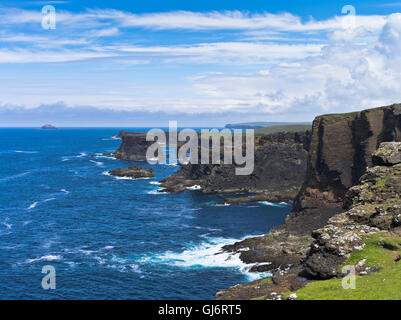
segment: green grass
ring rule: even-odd
[[[300,300],[397,300],[401,299],[401,262],[394,261],[400,253],[401,247],[401,238],[391,237],[386,233],[377,233],[365,239],[365,246],[363,250],[353,253],[346,263],[346,265],[354,265],[363,259],[366,259],[365,267],[371,267],[382,268],[379,272],[373,273],[368,275],[356,277],[356,288],[347,290],[342,287],[342,279],[332,279],[328,280],[311,282],[305,287],[295,292]]]
[[[270,277],[263,279],[258,282],[254,285],[250,286],[253,287],[257,287],[264,284],[269,284],[273,283],[273,281],[271,277]]]
[[[260,129],[255,130],[255,135],[261,135],[274,133],[283,132],[299,132],[304,131],[311,130],[312,126],[310,125],[297,124],[295,125],[287,125],[271,126]]]

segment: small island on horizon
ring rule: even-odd
[[[42,126],[41,129],[48,130],[53,130],[58,129],[58,128],[50,124],[46,124]]]

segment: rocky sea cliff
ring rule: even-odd
[[[204,193],[242,193],[243,197],[226,198],[225,202],[233,204],[252,201],[266,201],[277,202],[294,200],[293,210],[288,216],[284,225],[274,228],[264,236],[247,239],[224,247],[224,251],[239,255],[243,262],[257,264],[251,269],[256,272],[272,272],[272,277],[249,284],[241,284],[217,293],[216,299],[281,298],[281,293],[293,291],[303,287],[316,279],[337,277],[339,267],[347,261],[353,251],[363,248],[365,237],[358,234],[362,232],[367,235],[398,226],[399,186],[397,155],[398,145],[386,145],[382,142],[401,142],[401,105],[394,105],[345,114],[334,114],[318,116],[313,123],[312,132],[282,133],[255,136],[255,170],[251,176],[236,176],[232,165],[182,165],[180,170],[161,182],[161,186],[171,192],[181,192],[194,185],[199,186]],[[144,141],[146,135],[121,132],[122,145],[114,154],[117,158],[125,160],[144,160],[148,142]],[[351,242],[355,240],[355,245],[349,245],[349,241],[342,238],[343,233],[350,228]],[[386,201],[391,197],[391,207]],[[382,153],[391,153],[385,158]]]

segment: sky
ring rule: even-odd
[[[38,126],[49,123],[59,126],[159,126],[166,127],[169,120],[177,120],[180,126],[221,126],[227,123],[257,121],[300,122],[311,121],[319,114],[348,112],[401,102],[401,13],[401,1],[289,1],[223,0],[186,1],[86,0],[56,1],[15,1],[1,0],[0,5],[0,126]],[[41,13],[45,5],[51,5],[55,11],[55,25],[51,25],[49,12]]]

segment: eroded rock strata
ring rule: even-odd
[[[145,161],[146,159],[146,150],[153,142],[146,141],[146,133],[133,133],[122,131],[121,130],[118,136],[122,141],[122,142],[119,148],[114,152],[113,156],[120,160],[124,160]]]
[[[255,281],[249,284],[242,284],[217,292],[216,299],[282,299],[282,293],[294,291],[317,279],[326,279],[336,277],[342,277],[341,268],[347,261],[351,254],[364,248],[366,237],[377,233],[400,237],[401,229],[401,143],[393,142],[391,143],[382,143],[377,151],[373,156],[373,167],[368,168],[360,180],[359,184],[350,188],[346,193],[344,205],[345,212],[332,216],[325,226],[312,232],[313,240],[306,249],[306,256],[298,262],[286,268],[280,265],[271,278]],[[364,266],[366,259],[362,259],[354,266],[358,275],[365,275],[381,270]],[[277,245],[277,238],[274,230],[265,237]],[[391,242],[383,242],[383,246],[390,250],[399,249]],[[283,241],[283,245],[293,244],[297,242],[292,240],[288,243]],[[288,256],[280,262],[288,263]],[[394,257],[396,262],[401,258]],[[277,261],[272,264],[278,265]],[[244,241],[253,241],[249,239]]]
[[[313,232],[314,241],[304,263],[306,271],[311,275],[321,278],[328,278],[336,276],[341,265],[349,258],[350,254],[363,248],[363,240],[366,235],[378,232],[391,230],[401,226],[401,143],[383,143],[372,158],[376,166],[367,169],[366,173],[361,177],[360,184],[349,189],[344,204],[344,208],[349,210],[331,218],[326,226]]]
[[[344,261],[344,257],[340,258],[336,254],[330,255],[329,247],[316,248],[316,241],[322,241],[327,240],[322,233],[313,230],[321,229],[326,225],[330,218],[345,211],[342,207],[345,199],[346,209],[351,195],[346,193],[351,187],[359,184],[359,179],[366,173],[365,179],[374,172],[381,169],[366,169],[373,164],[372,155],[381,142],[390,141],[401,141],[401,105],[393,105],[344,115],[325,115],[316,118],[313,124],[311,143],[308,158],[307,173],[305,181],[295,200],[294,210],[287,218],[284,225],[273,229],[263,237],[252,238],[224,247],[228,251],[240,254],[242,261],[265,263],[270,261],[286,270],[287,276],[301,272],[318,277],[327,277],[333,275],[335,266]],[[397,160],[398,156],[388,150],[398,150],[396,146],[381,148],[373,158],[377,165],[380,161],[387,166]],[[231,290],[219,292],[217,297],[222,299],[235,297],[235,293]],[[372,215],[383,223],[383,218],[376,210]],[[363,227],[366,232],[370,232],[370,228],[378,228],[379,224]],[[243,294],[241,284],[235,288],[239,295]],[[329,223],[335,223],[336,219],[343,219],[343,216],[336,216]],[[382,196],[375,194],[376,190],[370,193],[370,197]],[[350,190],[351,194],[357,190],[359,186]],[[393,177],[388,182],[399,181]],[[385,158],[379,155],[386,154]],[[312,242],[314,247],[310,250]]]
[[[254,171],[251,175],[245,176],[235,175],[235,165],[217,165],[193,164],[183,165],[180,170],[175,173],[171,176],[161,181],[161,187],[166,188],[168,192],[182,192],[188,187],[195,185],[201,186],[204,193],[246,193],[260,195],[256,199],[249,198],[243,201],[288,201],[293,199],[298,192],[305,178],[306,169],[307,153],[309,147],[310,133],[307,131],[296,133],[279,133],[260,136],[255,136],[255,154]],[[232,203],[242,200],[229,200],[226,201]]]

